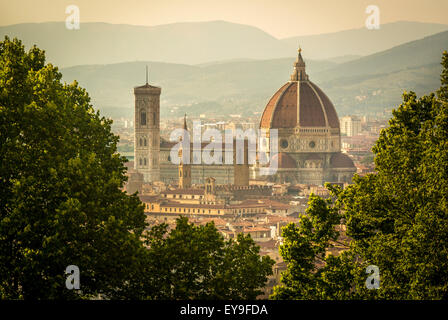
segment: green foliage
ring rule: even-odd
[[[325,253],[327,248],[333,246],[330,242],[336,240],[339,234],[335,229],[335,226],[340,223],[341,218],[338,211],[335,207],[330,207],[331,199],[326,200],[311,194],[308,207],[305,215],[301,217],[298,224],[291,223],[283,228],[282,234],[284,241],[280,248],[280,253],[284,260],[288,266],[287,270],[282,274],[282,285],[274,288],[273,299],[317,299],[321,298],[323,289],[320,285],[319,280],[322,276],[323,269],[318,266],[325,262]]]
[[[0,258],[0,297],[8,299],[27,298],[51,299],[58,298],[84,298],[98,295],[113,296],[116,288],[124,286],[135,265],[133,260],[144,250],[140,238],[145,226],[143,208],[137,196],[127,196],[121,189],[125,180],[124,158],[116,154],[117,137],[110,130],[111,122],[93,111],[88,94],[75,83],[62,85],[57,67],[45,63],[44,52],[35,47],[26,52],[20,40],[6,38],[0,45]],[[73,263],[81,269],[81,292],[68,290],[65,286],[65,268]]]
[[[235,240],[225,241],[212,222],[199,227],[189,223],[187,218],[178,218],[175,229],[168,233],[166,225],[159,225],[152,228],[148,240],[149,252],[147,268],[143,274],[145,280],[138,283],[139,287],[134,288],[133,292],[145,299],[254,299],[259,295],[267,280],[267,276],[271,275],[274,261],[267,256],[259,257],[259,248],[250,237],[239,234]]]
[[[352,185],[341,191],[330,187],[335,201],[324,205],[321,199],[311,198],[309,215],[297,226],[288,226],[283,232],[285,239],[280,252],[289,266],[283,277],[283,286],[276,288],[273,298],[354,299],[448,299],[448,111],[447,90],[448,54],[444,52],[443,59],[442,86],[438,92],[438,97],[432,94],[419,98],[412,92],[403,94],[403,102],[394,112],[388,128],[383,130],[373,149],[377,174],[369,174],[363,178],[355,176]],[[331,230],[330,226],[322,220],[316,224],[309,223],[317,216],[326,215],[333,210],[340,210],[347,225],[347,235],[352,239],[349,250],[336,257],[332,256],[322,259],[322,250],[313,250],[319,243],[312,237],[320,230]],[[364,284],[367,276],[364,269],[369,265],[377,265],[380,271],[380,288],[376,290],[367,290]],[[329,233],[323,233],[321,246],[329,245],[328,239],[336,239]],[[320,267],[316,267],[316,260],[323,260]]]
[[[6,38],[0,45],[0,293],[1,299],[86,299],[90,298],[139,299],[188,299],[201,298],[226,299],[253,299],[260,294],[274,263],[269,257],[259,257],[259,249],[251,238],[241,235],[234,241],[225,241],[212,223],[199,227],[188,224],[187,219],[179,219],[176,228],[167,234],[167,225],[158,225],[147,232],[143,206],[136,195],[129,196],[121,190],[126,179],[124,162],[125,158],[116,153],[118,138],[111,131],[111,121],[94,112],[87,92],[75,83],[63,84],[57,68],[45,63],[44,52],[34,47],[27,53],[19,40]],[[68,290],[65,286],[65,270],[68,265],[77,265],[80,270],[81,290]]]
[[[446,102],[448,101],[448,52],[444,51],[441,64],[442,64],[443,69],[441,75],[441,87],[437,92],[440,99]]]
[[[372,154],[373,155],[368,155],[364,157],[363,158],[360,162],[361,162],[361,164],[368,166],[372,165],[374,162],[374,155]]]

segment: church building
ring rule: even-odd
[[[341,142],[339,120],[335,108],[330,100],[318,86],[309,80],[301,53],[299,48],[298,54],[290,80],[274,93],[265,108],[260,121],[260,128],[268,130],[267,139],[264,143],[269,147],[269,130],[278,129],[278,153],[271,156],[271,161],[275,161],[278,168],[276,174],[263,177],[271,181],[322,185],[326,182],[351,182],[352,177],[356,170],[353,162],[348,155],[341,153]],[[252,169],[254,178],[259,176],[256,165]]]
[[[172,164],[170,157],[171,148],[178,142],[168,142],[160,138],[160,100],[161,88],[147,84],[134,88],[135,100],[135,118],[134,169],[141,174],[146,183],[160,181],[167,183],[178,183],[187,188],[194,184],[204,184],[208,177],[216,178],[216,184],[233,184],[243,186],[249,186],[249,178],[266,180],[278,183],[288,182],[293,183],[322,185],[326,182],[350,182],[356,170],[352,160],[345,154],[341,153],[341,141],[338,115],[331,101],[319,87],[310,81],[305,69],[305,63],[299,49],[290,80],[274,93],[264,109],[259,126],[267,131],[267,139],[262,142],[269,146],[269,132],[273,129],[278,129],[278,153],[270,156],[270,160],[275,162],[278,168],[275,174],[267,176],[260,176],[260,166],[247,164],[247,142],[245,146],[245,163],[241,165],[233,164]],[[201,149],[205,147],[209,143],[202,143]],[[186,119],[183,128],[187,128]],[[193,153],[193,144],[190,149]]]

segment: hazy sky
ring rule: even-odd
[[[199,21],[222,20],[256,26],[276,37],[280,38],[298,35],[314,34],[332,32],[347,29],[363,27],[367,16],[365,10],[368,5],[377,5],[380,9],[381,24],[402,20],[441,23],[448,24],[448,0],[0,0],[0,25],[5,25],[29,22],[64,21],[66,17],[65,10],[67,5],[74,4],[79,6],[81,22],[103,22],[142,25],[155,25],[188,21]]]

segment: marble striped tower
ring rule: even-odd
[[[143,174],[144,182],[152,182],[160,180],[160,161],[159,157],[160,153],[160,100],[161,88],[149,84],[147,76],[145,85],[134,88],[135,101],[134,138],[134,168],[139,172]]]

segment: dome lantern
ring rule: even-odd
[[[296,60],[293,65],[294,66],[294,70],[290,77],[291,81],[308,81],[308,76],[306,73],[305,68],[306,66],[301,54],[302,49],[299,47],[298,51],[298,55]]]

